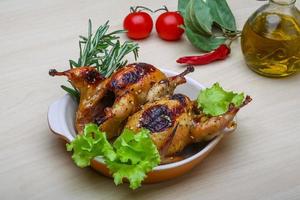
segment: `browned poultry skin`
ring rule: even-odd
[[[193,71],[194,67],[190,67],[182,73],[178,75],[171,77],[167,77],[159,70],[151,65],[143,63],[138,63],[127,66],[121,69],[112,75],[109,86],[119,99],[117,99],[118,104],[115,103],[112,108],[106,108],[105,111],[107,118],[100,126],[100,130],[107,132],[110,138],[114,137],[119,135],[123,128],[126,122],[127,118],[138,110],[141,106],[147,102],[151,102],[158,98],[168,95],[172,94],[177,86],[186,82],[185,75]],[[150,94],[156,97],[155,98],[151,98]],[[155,89],[160,88],[157,90]]]
[[[156,83],[167,78],[160,70],[149,64],[143,63],[135,63],[122,68],[113,74],[110,79],[108,86],[109,90],[113,91],[117,98],[113,106],[105,109],[105,114],[106,118],[100,125],[100,129],[108,134],[108,137],[111,138],[119,135],[119,134],[123,128],[125,122],[130,115],[137,111],[142,104],[146,103],[146,97],[150,88]]]
[[[252,99],[248,96],[247,95],[244,101],[240,107],[236,107],[232,105],[229,106],[229,110],[225,113],[219,116],[211,117],[203,116],[199,119],[198,115],[193,118],[193,124],[190,130],[190,134],[193,140],[193,142],[208,141],[220,134],[220,131],[226,128],[234,118],[240,108],[248,104]]]
[[[58,72],[55,70],[50,70],[49,73],[52,76],[66,76],[71,82],[80,92],[80,100],[77,112],[76,113],[76,119],[75,126],[78,133],[82,133],[85,124],[92,122],[99,114],[103,113],[103,110],[106,103],[101,102],[101,101],[107,92],[107,85],[109,80],[104,78],[95,68],[89,67],[82,67],[78,68],[74,68],[63,72]]]
[[[96,69],[92,67],[84,67],[74,68],[61,73],[53,70],[48,73],[53,76],[67,76],[69,80],[80,92],[80,100],[78,109],[76,115],[76,128],[78,133],[82,133],[85,124],[92,122],[98,123],[103,131],[107,132],[109,138],[116,136],[120,131],[121,127],[120,126],[127,117],[138,109],[141,104],[145,103],[147,94],[152,85],[167,78],[160,70],[149,64],[143,63],[137,63],[135,64],[131,64],[120,69],[111,76],[110,78],[104,79]]]
[[[129,117],[128,121],[125,127],[133,130],[138,131],[142,128],[148,129],[151,133],[151,137],[154,143],[162,154],[168,155],[172,155],[177,152],[182,150],[187,144],[191,143],[191,139],[189,136],[189,128],[191,125],[191,117],[189,114],[192,110],[193,106],[193,102],[186,96],[179,94],[170,97],[166,97],[154,102],[145,104],[140,111]],[[165,145],[168,145],[168,150],[164,149]],[[173,130],[176,128],[176,131]]]
[[[136,95],[137,99],[140,104],[144,104],[146,101],[146,97],[151,87],[156,83],[167,78],[164,73],[163,73],[152,65],[144,63],[135,63],[126,66],[120,69],[111,76],[109,85],[109,89],[113,91],[116,96],[121,96],[126,93],[130,93]]]
[[[184,76],[194,71],[194,67],[190,66],[188,66],[186,70],[181,73],[177,75],[172,77],[168,77],[168,78],[158,82],[154,84],[152,88],[149,91],[147,95],[147,102],[152,102],[160,99],[160,97],[173,94],[174,91],[177,86],[181,84],[186,83],[186,80]]]
[[[78,109],[76,115],[76,128],[78,133],[81,134],[85,125],[85,124],[93,122],[98,124],[101,130],[107,133],[108,138],[112,138],[120,134],[128,117],[139,109],[139,107],[148,101],[154,100],[149,98],[148,94],[152,87],[157,83],[163,83],[167,82],[171,86],[170,89],[161,93],[161,90],[152,90],[151,95],[158,97],[168,94],[172,94],[176,86],[186,82],[184,75],[193,70],[190,69],[177,76],[167,78],[164,73],[163,73],[152,65],[144,63],[135,63],[126,66],[120,69],[111,76],[110,78],[104,79],[95,68],[89,67],[82,67],[76,68],[63,72],[58,72],[55,70],[50,70],[49,74],[53,76],[67,76],[69,80],[80,92],[80,100]],[[160,84],[160,87],[165,84]]]
[[[194,112],[194,102],[190,101],[189,98],[183,95],[176,94],[168,98],[164,98],[155,102],[145,104],[142,109],[130,117],[125,127],[138,132],[141,128],[146,128],[150,130],[152,139],[160,152],[161,156],[164,158],[171,156],[183,150],[187,146],[192,143],[211,140],[219,134],[221,134],[221,131],[229,125],[240,108],[240,107],[235,107],[231,105],[228,111],[222,115],[214,117],[209,117],[204,115],[200,115]],[[249,103],[251,99],[248,95],[241,107]],[[170,123],[166,125],[166,121],[163,119],[168,119]]]
[[[76,130],[81,134],[85,124],[92,122],[100,124],[100,129],[106,132],[109,138],[113,138],[119,134],[127,121],[126,128],[138,131],[142,128],[146,128],[150,130],[152,139],[164,159],[181,151],[189,144],[213,139],[226,127],[231,123],[238,110],[250,102],[251,98],[248,95],[240,107],[234,107],[232,104],[229,109],[225,114],[215,117],[211,117],[200,114],[198,109],[195,113],[195,102],[191,101],[187,96],[179,94],[172,95],[176,86],[186,82],[184,75],[194,70],[191,68],[176,76],[167,78],[161,71],[151,65],[143,63],[135,63],[122,68],[113,74],[112,77],[106,79],[95,69],[91,67],[84,67],[76,68],[63,72],[58,72],[55,70],[48,71],[51,76],[67,76],[70,81],[80,92],[80,100],[78,109],[76,115]]]

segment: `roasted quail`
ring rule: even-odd
[[[75,68],[62,72],[58,72],[55,70],[50,70],[49,74],[53,76],[67,76],[69,80],[80,92],[80,100],[78,109],[76,115],[76,128],[78,133],[80,134],[87,123],[93,122],[99,125],[101,130],[107,133],[108,138],[112,138],[116,136],[120,133],[124,126],[128,117],[137,111],[141,106],[147,102],[151,102],[156,100],[163,96],[172,94],[177,85],[187,82],[184,77],[187,73],[194,71],[192,67],[187,68],[184,72],[176,76],[167,78],[164,73],[163,73],[152,65],[144,63],[134,63],[126,66],[118,70],[109,78],[104,78],[94,67],[83,67]]]
[[[49,74],[53,76],[67,76],[69,80],[80,92],[80,100],[78,109],[76,115],[76,129],[80,135],[86,123],[98,123],[100,129],[105,132],[110,139],[116,136],[123,130],[124,126],[137,132],[142,128],[150,130],[152,139],[164,159],[174,155],[183,150],[188,144],[211,140],[217,136],[222,130],[229,126],[239,109],[251,101],[251,99],[248,95],[241,106],[237,107],[230,105],[227,112],[219,116],[211,117],[203,114],[197,107],[195,101],[191,101],[188,97],[182,94],[172,94],[177,86],[186,82],[184,76],[188,73],[193,71],[194,67],[189,67],[182,73],[176,76],[168,77],[163,73],[152,65],[144,63],[134,63],[126,66],[118,70],[110,78],[104,78],[94,67],[84,67],[74,68],[63,72],[59,72],[50,69]]]
[[[210,117],[202,114],[195,105],[195,102],[191,101],[187,96],[180,94],[175,94],[169,97],[164,97],[157,101],[150,103],[146,103],[141,110],[130,116],[125,127],[138,132],[142,127],[150,130],[152,139],[160,152],[162,157],[166,157],[171,156],[183,150],[183,148],[192,143],[196,143],[202,141],[207,141],[212,139],[222,132],[221,131],[227,127],[232,121],[239,109],[251,101],[251,99],[248,95],[240,107],[235,107],[234,105],[230,105],[228,111],[222,115],[214,117]]]

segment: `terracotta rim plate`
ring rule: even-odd
[[[153,183],[162,181],[174,178],[183,174],[190,170],[207,156],[215,147],[220,141],[225,133],[229,133],[234,131],[235,127],[230,129],[225,129],[221,134],[211,141],[203,148],[200,149],[192,155],[185,159],[180,161],[155,167],[148,175],[144,182],[147,183]],[[74,140],[76,133],[74,124],[75,120],[75,115],[77,107],[77,103],[73,100],[71,96],[65,95],[50,105],[48,112],[48,122],[50,130],[55,134],[59,136],[68,142]],[[179,86],[175,91],[175,93],[180,93],[184,94],[188,96],[192,99],[196,99],[199,91],[205,88],[203,85],[192,79],[186,76],[187,83]],[[107,176],[111,177],[110,173],[101,157],[97,157],[91,162],[91,166],[96,170]],[[179,73],[168,70],[160,69],[168,76],[173,76]]]

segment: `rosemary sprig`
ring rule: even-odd
[[[127,60],[124,60],[124,56],[132,52],[134,53],[135,60],[136,60],[138,56],[138,50],[137,52],[138,47],[137,44],[131,43],[133,42],[125,41],[122,45],[118,40],[115,45],[111,48],[109,52],[105,51],[106,57],[105,55],[104,59],[100,59],[101,61],[101,67],[97,69],[101,72],[100,73],[102,74],[106,77],[108,77],[117,69],[127,64]]]
[[[115,71],[122,66],[126,65],[127,60],[125,60],[125,56],[133,52],[135,60],[136,60],[138,56],[138,45],[130,41],[125,41],[124,43],[120,43],[118,34],[124,33],[124,30],[119,30],[107,33],[110,27],[108,21],[103,25],[98,28],[94,35],[92,32],[92,23],[89,19],[88,29],[88,33],[87,37],[83,36],[79,36],[80,38],[79,44],[80,54],[77,62],[73,60],[69,60],[70,68],[85,66],[95,67],[103,76],[108,77]],[[74,97],[79,101],[80,96],[79,92],[76,88],[72,88],[65,86],[61,86],[64,90]]]

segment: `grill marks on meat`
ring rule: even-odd
[[[85,74],[83,76],[85,80],[88,84],[93,84],[97,83],[105,78],[101,75],[100,74],[98,71],[94,70],[91,71],[85,71],[81,72]]]
[[[121,90],[124,89],[130,85],[136,83],[145,75],[155,71],[155,67],[149,64],[143,63],[139,63],[135,64],[132,64],[135,66],[129,69],[131,70],[126,69],[126,67],[120,70],[113,75],[112,80],[110,84],[110,88],[113,89]]]
[[[176,152],[181,150],[190,138],[188,136],[191,116],[187,114],[191,111],[192,105],[192,101],[190,101],[188,97],[182,96],[184,98],[170,99],[173,96],[166,96],[157,101],[146,103],[139,111],[134,114],[129,118],[125,127],[133,130],[134,131],[138,131],[142,128],[148,129],[151,133],[151,138],[154,143],[159,151],[161,156],[168,156],[172,155]],[[182,106],[182,102],[186,102],[186,106]],[[174,97],[181,97],[181,95],[175,95]]]
[[[144,112],[140,121],[140,126],[144,128],[149,129],[152,133],[155,132],[160,132],[172,126],[173,126],[174,121],[174,117],[171,110],[165,105],[156,105],[152,107],[151,107]]]
[[[145,110],[142,115],[139,126],[148,129],[152,133],[165,131],[167,129],[173,126],[176,119],[183,111],[184,113],[184,106],[180,105],[171,109],[166,105],[155,105]]]
[[[114,104],[106,109],[106,118],[101,120],[101,124],[99,128],[107,133],[109,139],[119,135],[123,128],[129,116],[136,112],[141,106],[147,102],[147,95],[152,87],[153,86],[153,82],[156,83],[166,78],[165,74],[153,66],[145,63],[134,63],[126,66],[120,69],[112,75],[109,79],[108,89],[114,92],[116,98]]]
[[[190,101],[190,99],[186,96],[182,94],[176,94],[172,95],[169,99],[171,100],[175,100],[179,102],[180,104],[180,106],[178,106],[172,109],[172,110],[174,114],[175,115],[179,115],[184,112],[186,111],[184,110],[187,106],[187,105]]]
[[[187,102],[186,101],[186,96],[185,96],[182,94],[175,94],[170,97],[171,100],[175,100],[179,101],[182,106],[186,106]]]
[[[54,69],[49,71],[50,76],[66,76],[69,80],[80,92],[80,100],[76,116],[76,130],[80,135],[83,131],[85,124],[93,122],[98,124],[100,129],[107,133],[108,138],[112,138],[118,136],[130,116],[141,108],[141,106],[148,102],[154,102],[154,100],[166,96],[172,95],[177,86],[186,82],[184,75],[193,70],[189,69],[179,75],[168,77],[158,69],[152,65],[144,63],[134,63],[126,66],[114,72],[112,76],[108,78],[103,77],[94,67],[81,67],[75,68],[62,72],[58,72]],[[175,96],[176,101],[171,100],[175,106],[169,109],[160,108],[149,111],[150,115],[145,117],[149,122],[149,128],[153,131],[162,130],[174,125],[173,122],[177,117],[178,113],[182,112],[182,107],[178,101],[183,102],[182,98]],[[147,122],[143,125],[147,127]],[[161,117],[156,117],[158,115]]]
[[[186,95],[176,94],[169,97],[165,97],[155,102],[149,102],[143,105],[142,109],[135,113],[129,118],[125,127],[138,132],[141,128],[148,128],[151,132],[151,138],[159,151],[163,162],[168,156],[173,156],[182,151],[184,148],[193,143],[203,142],[211,140],[223,132],[222,131],[231,124],[234,117],[240,108],[251,102],[251,98],[247,96],[241,106],[237,107],[233,105],[230,106],[227,112],[221,115],[212,117],[204,115],[198,112],[194,112],[195,106],[195,102],[190,100]]]
[[[235,107],[231,105],[228,111],[222,115],[214,117],[204,116],[194,103],[187,96],[180,94],[173,94],[175,87],[186,82],[184,75],[194,70],[190,67],[182,73],[172,77],[166,77],[162,72],[151,65],[144,63],[137,63],[126,66],[117,71],[109,78],[105,78],[92,67],[83,67],[75,68],[62,72],[58,72],[54,69],[49,71],[50,76],[67,76],[69,80],[80,92],[80,100],[76,116],[76,128],[79,134],[82,133],[85,124],[92,122],[97,123],[102,131],[106,132],[109,139],[118,135],[124,127],[137,132],[142,128],[148,128],[151,132],[151,138],[160,152],[163,159],[182,151],[188,144],[210,140],[231,123],[238,110],[250,102],[251,98],[248,95],[240,107]]]

